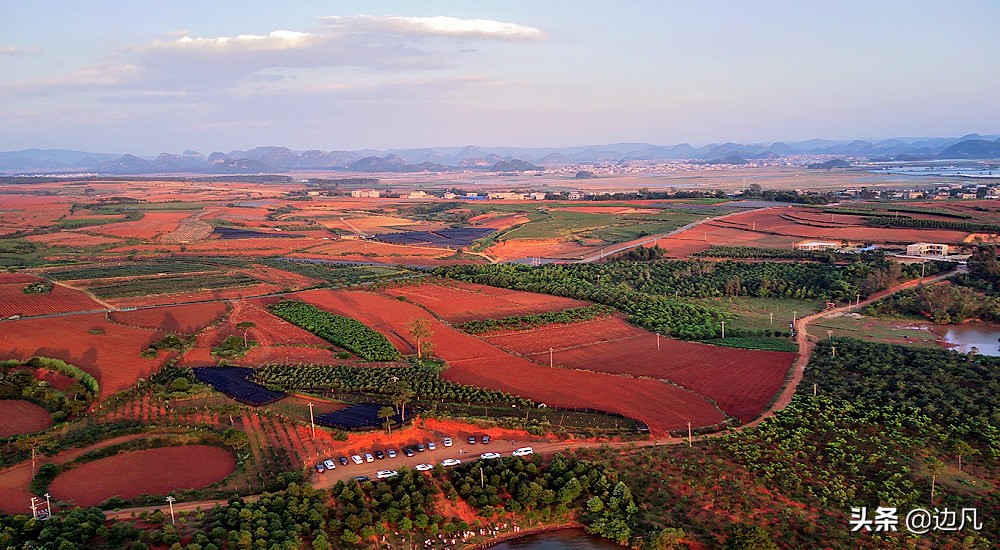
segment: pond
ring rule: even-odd
[[[945,325],[933,327],[934,332],[941,334],[941,338],[947,342],[956,345],[952,349],[966,354],[975,346],[981,355],[1000,356],[1000,326],[981,324],[964,324],[962,325]]]
[[[559,550],[563,549],[578,550],[621,550],[621,547],[606,539],[592,536],[581,529],[562,529],[564,530],[553,531],[531,535],[500,543],[489,548],[493,550]]]

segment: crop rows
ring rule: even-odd
[[[408,385],[421,400],[439,400],[483,404],[533,406],[532,402],[504,392],[473,387],[447,381],[441,378],[432,370],[417,367],[375,368],[317,365],[289,366],[271,365],[255,371],[252,380],[268,386],[300,391],[363,392],[389,395],[402,384]]]
[[[164,294],[181,293],[202,290],[211,290],[254,285],[259,282],[250,276],[240,273],[210,273],[206,274],[176,275],[161,277],[109,282],[104,284],[87,287],[93,294],[102,299],[131,297]]]
[[[330,343],[348,350],[369,361],[389,361],[398,359],[400,354],[384,335],[353,319],[328,312],[306,303],[297,301],[284,300],[271,306],[270,311],[277,316],[319,336]]]
[[[715,245],[708,249],[691,255],[693,257],[720,258],[747,259],[792,259],[827,260],[831,258],[831,253],[825,252],[765,247],[735,246]]]
[[[609,315],[615,311],[612,307],[601,305],[593,305],[584,307],[544,313],[512,316],[495,319],[474,320],[454,325],[459,329],[471,334],[478,334],[502,330],[523,330],[551,324],[566,324],[579,322]]]
[[[865,218],[865,225],[872,227],[899,228],[928,229],[940,229],[982,233],[1000,233],[1000,225],[991,223],[918,219],[903,217],[899,218],[886,216]]]

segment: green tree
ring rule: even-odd
[[[956,455],[958,460],[958,467],[959,471],[962,471],[963,465],[962,460],[964,456],[979,454],[979,450],[973,447],[964,440],[955,440],[950,447],[951,454]]]
[[[391,430],[392,424],[391,417],[395,415],[395,410],[389,406],[384,406],[379,409],[378,413],[378,417],[385,419],[383,424],[386,429],[389,435],[391,435]]]
[[[726,550],[778,550],[778,546],[773,541],[767,531],[762,527],[758,525],[753,525],[735,524],[730,528],[728,536],[723,547]]]
[[[433,332],[430,326],[430,323],[426,318],[418,317],[408,321],[407,326],[410,334],[416,341],[416,345],[418,356],[418,358],[422,358],[423,352],[423,340],[431,337]]]
[[[256,326],[254,322],[250,321],[244,321],[237,324],[236,328],[243,331],[243,337],[244,347],[248,347],[248,330]]]
[[[931,503],[933,505],[936,487],[936,480],[940,473],[944,471],[945,465],[942,461],[935,457],[931,456],[925,458],[924,464],[931,476],[931,490],[930,499]]]

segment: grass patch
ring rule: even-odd
[[[791,352],[798,352],[798,346],[793,342],[784,338],[762,337],[731,337],[723,339],[715,339],[703,341],[703,343],[733,348],[772,351]]]

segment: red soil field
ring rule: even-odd
[[[543,366],[512,356],[485,342],[455,330],[431,317],[426,311],[413,304],[401,303],[388,297],[367,292],[351,291],[314,290],[295,294],[295,298],[309,302],[329,311],[350,316],[383,333],[402,353],[414,353],[414,347],[406,327],[409,320],[420,317],[430,321],[435,352],[450,364],[442,377],[455,382],[505,391],[554,406],[569,407],[586,407],[620,414],[646,422],[654,434],[663,435],[669,430],[681,429],[689,419],[697,426],[713,425],[724,420],[723,414],[709,401],[682,388],[655,380]]]
[[[168,211],[154,212],[146,212],[142,219],[133,221],[108,224],[86,229],[87,233],[127,238],[133,238],[145,240],[152,240],[159,236],[176,230],[182,220],[192,215],[192,211]]]
[[[4,322],[0,337],[0,359],[26,359],[36,355],[57,358],[78,366],[96,378],[101,386],[100,398],[104,398],[132,386],[140,377],[147,377],[158,370],[170,357],[162,352],[158,358],[148,359],[138,356],[151,343],[163,337],[164,332],[122,326],[108,322],[103,314],[96,313],[37,319],[25,319]],[[103,333],[90,334],[92,329]]]
[[[105,302],[114,306],[124,307],[129,306],[145,306],[179,304],[186,304],[192,302],[232,300],[269,294],[281,291],[282,287],[272,284],[260,284],[247,286],[212,290],[204,290],[187,293],[167,294],[147,296],[139,296],[118,298],[105,300]]]
[[[323,281],[288,271],[257,264],[252,264],[250,268],[245,270],[247,274],[261,281],[295,290],[309,288],[326,283]]]
[[[48,489],[55,499],[72,501],[77,506],[94,506],[114,496],[130,499],[145,494],[165,494],[172,491],[202,488],[223,480],[235,470],[235,460],[230,452],[222,448],[206,445],[186,445],[127,452],[81,465],[57,476]]]
[[[482,285],[446,280],[437,280],[432,283],[391,287],[385,291],[395,296],[402,296],[413,302],[425,307],[446,320],[454,323],[482,319],[547,312],[587,306],[587,302],[567,298],[503,289]]]
[[[227,317],[222,323],[203,332],[197,336],[195,348],[185,355],[180,362],[182,366],[200,366],[216,364],[218,360],[211,356],[211,349],[221,343],[227,336],[234,335],[243,337],[244,331],[235,327],[242,322],[251,322],[255,325],[247,331],[247,338],[258,342],[261,346],[253,350],[243,358],[232,362],[244,365],[259,365],[271,362],[318,362],[329,363],[335,352],[329,351],[330,344],[318,337],[267,312],[266,305],[277,300],[236,300],[231,303],[232,309]]]
[[[153,308],[130,311],[118,311],[107,314],[110,320],[119,324],[159,330],[174,333],[192,334],[208,326],[225,315],[228,309],[225,302],[206,302],[194,304]]]
[[[308,248],[324,242],[320,239],[308,237],[298,238],[272,238],[235,239],[215,239],[181,245],[166,243],[122,246],[106,250],[104,253],[111,253],[126,254],[134,252],[160,253],[162,251],[167,251],[172,254],[185,255],[217,254],[222,255],[236,254],[258,256],[283,255]],[[182,245],[186,249],[181,252]]]
[[[0,284],[8,284],[21,283],[25,284],[42,281],[44,279],[24,273],[8,273],[4,272],[0,274]]]
[[[469,218],[469,222],[475,226],[498,229],[505,229],[514,225],[524,223],[530,221],[526,215],[518,214],[501,215],[496,213],[487,213]]]
[[[619,318],[609,317],[568,325],[552,325],[527,331],[498,333],[485,337],[491,343],[542,364],[549,364],[549,348],[554,348],[553,359],[555,365],[615,374],[624,374],[664,379],[715,401],[723,411],[746,422],[759,416],[782,387],[795,357],[795,353],[747,350],[687,342],[661,337],[658,351],[656,335],[634,326]]]
[[[502,240],[486,249],[485,253],[499,260],[508,260],[522,258],[537,257],[576,258],[582,256],[588,249],[575,242],[556,239],[514,239],[512,240]]]
[[[48,244],[52,246],[75,247],[85,247],[119,243],[121,239],[88,234],[75,231],[60,231],[60,232],[29,236],[25,239],[32,242]]]
[[[53,424],[51,416],[47,410],[33,403],[22,400],[0,400],[0,438],[9,437],[15,435],[31,433],[43,430]]]
[[[18,283],[0,284],[0,317],[4,318],[14,315],[20,315],[24,317],[76,311],[83,311],[104,309],[101,305],[82,292],[56,284],[49,293],[37,294],[25,294],[22,289],[32,281]]]

